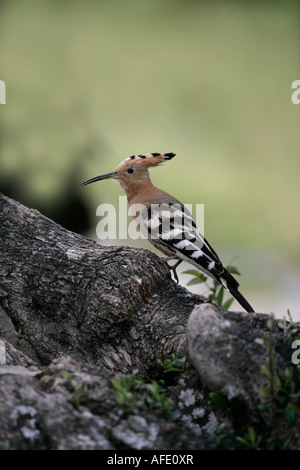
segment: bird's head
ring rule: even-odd
[[[106,179],[114,179],[120,184],[123,189],[127,190],[138,183],[140,184],[149,179],[148,169],[159,165],[168,160],[172,159],[176,155],[173,153],[167,153],[163,154],[157,153],[150,153],[146,154],[134,155],[127,158],[117,166],[115,171],[94,177],[82,183],[81,186]]]

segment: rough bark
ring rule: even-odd
[[[266,403],[260,388],[269,384],[261,369],[261,365],[275,361],[274,374],[291,366],[292,340],[300,334],[299,324],[292,324],[280,329],[276,321],[270,334],[268,315],[225,312],[199,296],[192,294],[172,281],[169,274],[156,256],[147,250],[119,247],[102,247],[86,237],[71,233],[36,211],[27,208],[0,194],[0,338],[6,349],[6,362],[0,366],[0,448],[27,449],[191,449],[236,448],[236,436],[244,436],[250,424],[258,427],[266,441],[271,432],[259,405]],[[120,405],[116,398],[112,381],[118,373],[134,376],[136,368],[145,384],[161,378],[165,378],[166,388],[156,399],[148,387],[141,388],[139,378],[129,394],[130,400]],[[187,355],[187,366],[184,372],[166,374],[156,360],[170,358],[172,354]],[[210,392],[221,393],[226,400],[225,408],[211,400]],[[288,445],[299,446],[297,430],[293,429]],[[281,433],[287,431],[282,412],[276,424]],[[272,344],[272,350],[262,343],[265,336]],[[300,392],[293,387],[293,404]],[[221,436],[216,430],[221,426],[223,430]]]
[[[29,367],[19,366],[0,366],[0,389],[1,393],[0,410],[1,421],[0,432],[1,448],[24,450],[32,449],[85,450],[120,450],[133,449],[137,450],[154,449],[204,449],[212,446],[186,425],[184,429],[166,418],[159,410],[152,410],[143,405],[139,406],[138,412],[127,412],[122,410],[117,403],[113,394],[111,381],[114,375],[106,369],[92,364],[79,363],[70,357],[60,357],[43,369],[39,369],[33,365]],[[17,359],[19,352],[7,343],[8,356]],[[19,359],[24,361],[24,355]]]
[[[42,364],[48,364],[51,359],[66,354],[77,359],[108,366],[110,370],[127,372],[136,368],[145,372],[155,364],[157,358],[161,358],[184,351],[186,340],[185,329],[188,316],[194,306],[203,300],[198,296],[193,295],[173,282],[168,272],[155,255],[147,250],[122,247],[102,247],[90,239],[66,230],[41,214],[1,195],[0,204],[0,334],[30,357]]]
[[[189,355],[201,379],[203,385],[213,392],[221,392],[229,399],[239,399],[250,413],[257,413],[257,406],[263,402],[263,396],[260,392],[261,387],[269,385],[267,378],[260,366],[269,364],[270,354],[276,366],[275,374],[291,364],[292,346],[293,338],[299,333],[299,325],[291,325],[283,331],[275,320],[270,330],[267,326],[267,322],[270,316],[265,314],[249,314],[242,312],[220,312],[214,305],[197,305],[188,319],[187,332]]]

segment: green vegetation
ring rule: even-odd
[[[276,373],[276,365],[274,357],[275,347],[272,334],[274,326],[274,319],[272,316],[268,323],[269,333],[269,337],[264,339],[264,343],[268,350],[269,359],[267,364],[262,366],[262,370],[268,381],[268,385],[261,389],[266,398],[266,402],[260,408],[264,414],[266,423],[270,431],[270,436],[267,440],[266,445],[266,449],[289,449],[294,444],[299,442],[300,434],[300,366],[293,365]],[[283,424],[280,429],[277,429],[276,424],[280,420]]]
[[[71,374],[67,370],[63,370],[61,371],[61,375],[66,381],[66,386],[70,392],[72,392],[71,402],[75,408],[79,408],[82,399],[85,394],[85,392],[82,386],[75,380],[71,378]]]
[[[245,438],[237,437],[237,441],[240,442],[245,450],[255,450],[259,449],[259,445],[261,441],[262,437],[263,436],[256,436],[256,433],[254,428],[249,426],[248,430],[248,434],[247,438]]]
[[[230,406],[226,397],[220,393],[215,392],[211,392],[210,391],[209,396],[214,403],[223,408],[227,408]]]
[[[145,407],[159,411],[173,421],[179,418],[181,414],[180,410],[175,405],[172,399],[169,398],[166,394],[166,385],[164,380],[152,380],[151,383],[145,383],[144,379],[138,375],[137,372],[132,375],[117,375],[112,382],[113,387],[116,400],[119,405],[124,411],[132,413],[140,413]]]
[[[159,365],[164,368],[164,373],[175,372],[184,372],[186,365],[186,356],[177,356],[173,354],[171,359],[166,359],[163,361],[159,359],[158,360],[158,365]]]
[[[225,289],[218,282],[213,280],[211,285],[208,283],[208,279],[211,283],[211,279],[197,270],[195,269],[190,269],[183,272],[183,274],[189,274],[194,276],[187,284],[187,286],[191,285],[200,284],[205,284],[207,288],[208,292],[207,296],[209,300],[216,303],[219,307],[225,309],[223,310],[228,310],[234,300],[232,297],[224,301],[224,295]],[[230,265],[225,267],[230,273],[236,275],[240,275],[240,273],[236,267]]]
[[[219,392],[210,392],[208,396],[212,404],[220,410],[219,417],[215,431],[207,434],[204,421],[201,433],[218,449],[271,450],[294,449],[298,445],[300,436],[300,366],[293,365],[283,370],[279,370],[275,363],[274,354],[276,346],[273,339],[274,318],[270,317],[267,323],[269,334],[263,341],[268,351],[268,362],[260,367],[267,380],[266,385],[261,387],[261,391],[263,400],[257,408],[262,419],[254,425],[248,425],[245,436],[237,436],[233,424],[236,415],[240,413],[240,400],[236,397],[229,399]],[[129,413],[141,413],[146,407],[161,413],[173,422],[184,418],[182,406],[169,397],[168,388],[165,381],[160,379],[146,383],[144,379],[138,375],[138,371],[134,371],[131,375],[118,375],[113,379],[112,383],[116,400],[123,411]],[[164,373],[173,373],[179,377],[185,371],[186,363],[186,357],[173,355],[171,359],[158,360],[158,364],[164,369]],[[285,322],[285,332],[292,327],[292,323]],[[199,403],[193,402],[195,407],[199,410]],[[282,328],[281,322],[277,322],[278,327]],[[210,408],[209,401],[206,407]]]
[[[241,448],[255,450],[255,449],[276,450],[294,449],[299,445],[300,433],[300,366],[293,365],[283,370],[278,370],[274,358],[275,346],[273,338],[274,318],[271,316],[268,322],[269,335],[268,338],[263,338],[264,343],[268,351],[268,363],[261,366],[261,369],[267,379],[267,385],[261,387],[261,392],[265,396],[265,400],[263,404],[258,406],[264,418],[265,424],[263,428],[263,433],[256,430],[252,427],[248,427],[248,435],[245,437],[237,437],[238,442],[243,446]],[[290,328],[292,324],[285,323],[285,328]],[[279,324],[282,329],[283,325],[281,321]]]

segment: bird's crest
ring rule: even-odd
[[[165,161],[172,159],[176,155],[173,153],[167,153],[163,154],[157,153],[148,153],[146,154],[132,155],[119,164],[116,170],[118,172],[122,172],[128,168],[133,167],[137,167],[143,169],[145,169],[159,165]]]

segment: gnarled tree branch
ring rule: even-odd
[[[155,255],[147,250],[124,247],[103,247],[88,238],[68,231],[42,215],[0,194],[0,334],[16,347],[41,364],[48,364],[53,358],[67,354],[77,359],[107,366],[110,370],[126,372],[135,368],[145,372],[155,364],[157,360],[173,353],[181,353],[185,350],[186,336],[185,331],[188,317],[194,306],[203,301],[201,297],[194,295],[174,283]]]

